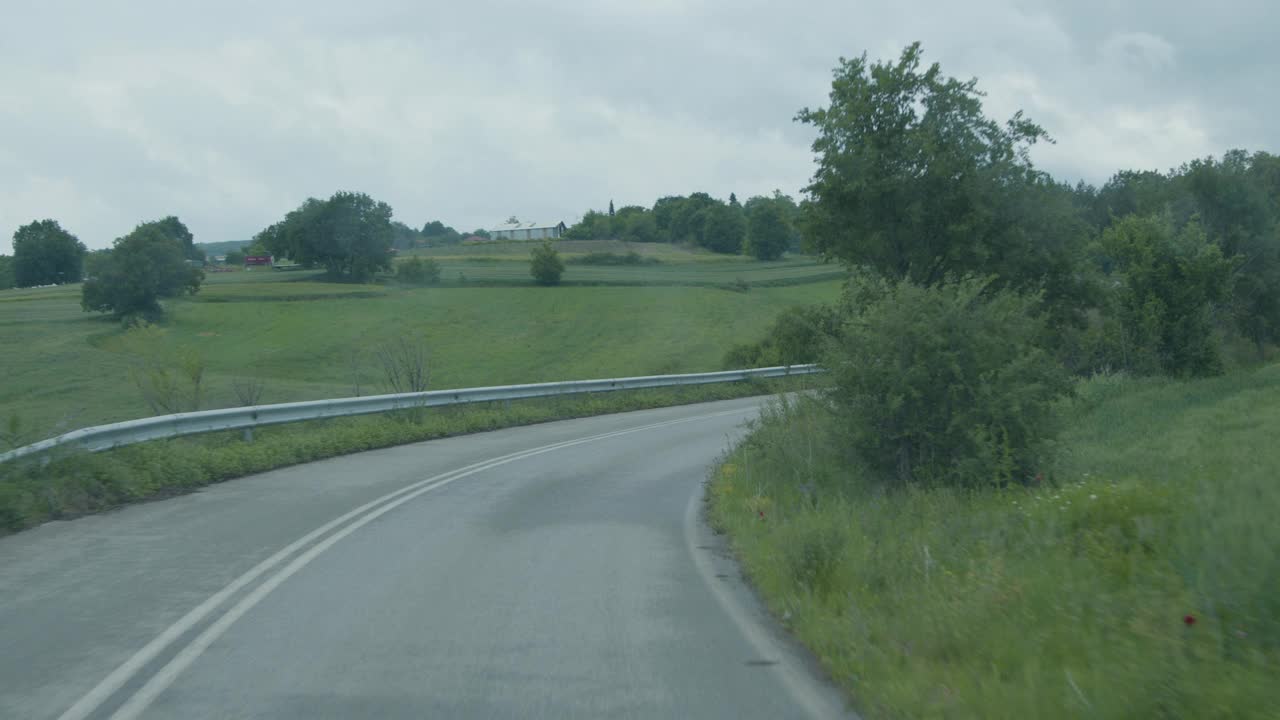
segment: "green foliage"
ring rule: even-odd
[[[735,369],[818,363],[827,351],[830,343],[840,335],[841,317],[835,308],[825,305],[794,306],[785,310],[774,320],[763,339],[755,343],[736,345],[726,354],[723,364],[726,369]]]
[[[833,397],[849,452],[883,482],[978,486],[1027,480],[1041,468],[1046,445],[1056,432],[1050,406],[1069,389],[1065,372],[1037,342],[1044,333],[1044,321],[1034,313],[1039,298],[1006,291],[990,292],[989,282],[967,279],[930,289],[907,283],[874,283],[855,304],[838,346],[826,360],[837,384]]]
[[[820,402],[801,402],[773,408],[711,478],[709,512],[713,525],[727,533],[745,571],[774,614],[810,650],[866,717],[977,717],[988,718],[1271,717],[1280,697],[1274,679],[1280,658],[1280,535],[1280,496],[1273,477],[1280,450],[1270,439],[1280,418],[1280,368],[1270,366],[1257,372],[1191,382],[1104,376],[1081,383],[1074,401],[1061,404],[1063,450],[1040,486],[974,490],[939,487],[885,493],[845,460],[843,437]]]
[[[26,287],[79,282],[82,276],[82,264],[87,251],[85,247],[76,237],[65,230],[54,220],[41,220],[22,226],[13,234],[13,245],[14,253],[12,262],[13,284],[19,287]]]
[[[0,255],[0,290],[10,289],[16,286],[16,278],[14,268],[14,264],[12,256]]]
[[[326,201],[309,198],[297,209],[287,214],[285,219],[260,232],[254,239],[254,243],[262,245],[277,257],[287,257],[306,266],[323,266],[332,278],[362,282],[371,281],[377,271],[391,270],[392,261],[391,249],[394,233],[391,222],[392,210],[386,203],[376,201],[362,193],[338,192]]]
[[[548,286],[559,284],[565,266],[558,253],[549,241],[544,241],[540,246],[533,249],[531,253],[530,273],[538,284]]]
[[[746,206],[747,221],[744,251],[759,260],[766,261],[779,259],[790,246],[793,233],[785,207],[769,198],[753,203],[756,199],[752,198]]]
[[[155,222],[139,226],[128,235],[115,241],[112,251],[91,262],[93,273],[82,285],[81,304],[83,311],[109,312],[118,318],[158,319],[164,312],[158,300],[197,292],[204,278],[203,271],[188,264],[180,242],[167,235]]]
[[[741,209],[717,203],[706,210],[701,241],[701,245],[711,251],[726,254],[736,254],[742,251],[746,233],[746,222]]]
[[[439,263],[432,258],[412,257],[398,263],[396,267],[396,278],[402,282],[415,285],[436,284],[440,281],[441,269]]]
[[[225,264],[229,266],[242,265],[247,254],[239,250],[233,250],[225,254]]]
[[[805,234],[819,252],[853,266],[871,268],[885,277],[930,286],[962,273],[993,277],[993,288],[1008,287],[1024,291],[1044,290],[1043,301],[1051,307],[1065,305],[1062,316],[1077,310],[1082,291],[1074,285],[1086,235],[1084,224],[1075,215],[1069,188],[1058,186],[1032,166],[1027,151],[1047,133],[1019,113],[1003,125],[985,117],[976,80],[962,81],[945,77],[937,64],[922,71],[919,43],[906,47],[897,63],[868,64],[867,59],[841,60],[832,84],[829,108],[801,110],[797,119],[818,129],[813,147],[819,166],[806,190],[813,201],[805,205]]]
[[[430,246],[447,245],[453,245],[462,241],[462,234],[438,220],[426,222],[420,233],[425,243]],[[483,234],[484,237],[488,237],[488,233],[478,229],[474,234]]]
[[[1122,284],[1117,292],[1118,316],[1122,327],[1127,369],[1147,373],[1161,371],[1175,375],[1206,375],[1221,372],[1221,361],[1213,333],[1212,306],[1226,297],[1233,263],[1224,258],[1218,246],[1209,241],[1198,224],[1192,222],[1175,231],[1169,217],[1127,216],[1103,232],[1100,247],[1110,259]]]
[[[175,216],[168,216],[160,220],[145,223],[140,227],[153,228],[177,242],[181,247],[185,258],[192,261],[203,262],[206,258],[205,251],[194,243],[194,236],[183,222]]]

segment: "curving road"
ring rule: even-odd
[[[709,466],[764,401],[746,399],[545,424],[393,448],[290,468],[216,485],[198,493],[68,522],[50,524],[0,540],[0,715],[4,718],[538,718],[787,718],[844,716],[842,700],[770,621],[701,517],[701,487]]]

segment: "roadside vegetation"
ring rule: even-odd
[[[1060,185],[1032,165],[1029,149],[1049,136],[1020,113],[1002,124],[985,116],[976,82],[948,78],[913,45],[894,61],[841,60],[827,107],[802,110],[797,118],[817,129],[817,168],[797,222],[815,249],[850,272],[840,302],[780,314],[761,340],[731,349],[726,365],[815,358],[830,369],[830,389],[774,406],[712,475],[708,515],[730,542],[768,604],[870,717],[1271,717],[1280,699],[1280,595],[1279,491],[1273,478],[1280,456],[1268,441],[1280,425],[1280,367],[1270,363],[1280,334],[1280,157],[1239,151],[1191,162],[1166,174],[1121,172],[1102,188]]]

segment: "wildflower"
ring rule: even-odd
[[[1089,497],[1090,500],[1095,500],[1097,499],[1097,495],[1095,494],[1091,494]]]
[[[758,510],[758,514],[761,521],[765,519],[765,514],[763,510]]]
[[[1186,614],[1183,619],[1184,624],[1189,627],[1193,626],[1196,622],[1196,617],[1191,614]]]

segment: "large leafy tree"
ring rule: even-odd
[[[1045,285],[1047,273],[1070,266],[1086,236],[1043,241],[1045,233],[1055,232],[1053,220],[1027,199],[1055,194],[1055,185],[1033,167],[1028,155],[1030,146],[1048,139],[1044,130],[1019,113],[1003,124],[985,116],[975,80],[962,81],[944,76],[937,64],[922,69],[919,43],[907,47],[896,62],[869,64],[865,56],[852,60],[842,59],[835,71],[827,108],[801,110],[796,119],[818,129],[814,146],[818,167],[806,191],[813,202],[806,204],[805,233],[817,252],[853,266],[866,266],[889,278],[929,286],[944,282],[947,278],[972,273],[996,278],[988,287],[1028,289]],[[1048,304],[1063,302],[1050,286],[1044,297]],[[1051,286],[1067,286],[1073,273]],[[1070,206],[1070,193],[1064,190],[1061,200]]]
[[[194,236],[186,225],[177,216],[168,216],[159,220],[145,223],[144,226],[153,227],[180,244],[186,258],[195,261],[204,261],[206,257],[205,252],[194,244]]]
[[[46,219],[28,224],[18,228],[13,237],[14,258],[13,267],[15,284],[20,287],[78,282],[82,276],[83,260],[87,250],[75,236],[63,229],[56,220]]]
[[[362,282],[371,279],[377,271],[391,269],[393,239],[392,210],[386,203],[377,201],[362,193],[338,192],[327,200],[309,199],[279,222],[260,232],[254,239],[254,244],[260,244],[275,255],[289,258],[304,265],[325,267],[332,278]]]
[[[82,287],[82,307],[85,311],[108,312],[120,318],[137,317],[154,320],[163,314],[159,299],[197,293],[204,276],[203,271],[187,262],[182,244],[153,223],[146,223],[115,242],[110,254],[95,255],[90,276]]]

